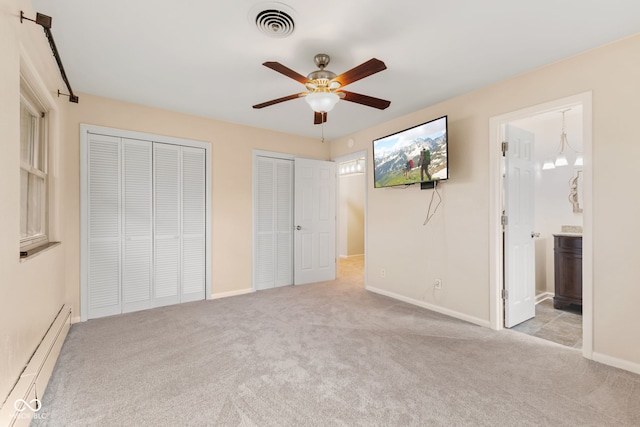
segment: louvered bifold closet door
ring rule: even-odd
[[[274,197],[275,193],[274,178],[274,170],[275,168],[274,159],[265,157],[257,157],[256,164],[256,192],[257,216],[255,225],[256,227],[256,271],[255,284],[256,290],[261,290],[275,287],[275,253],[274,218]]]
[[[155,253],[154,266],[154,306],[173,304],[180,302],[180,263],[181,243],[180,239],[181,225],[181,178],[180,146],[153,142],[154,196],[155,219],[154,228]]]
[[[122,201],[123,233],[124,238],[122,263],[123,269],[122,278],[123,312],[135,311],[152,307],[153,242],[152,237],[153,216],[152,207],[152,145],[150,141],[122,139],[122,150],[123,194]]]
[[[293,220],[292,213],[293,170],[293,161],[259,156],[256,159],[256,201],[257,205],[256,226],[256,267],[255,285],[258,290],[293,284],[292,247]]]
[[[275,198],[276,202],[275,211],[276,216],[275,220],[276,244],[276,263],[275,286],[284,286],[293,284],[293,231],[294,227],[293,220],[293,162],[288,160],[282,160],[278,159],[275,164],[276,168],[275,173],[276,193]]]
[[[121,174],[120,167],[121,147],[119,138],[114,137],[90,134],[87,141],[87,238],[87,315],[89,319],[121,313],[121,218],[120,214],[121,204]]]
[[[205,299],[205,273],[206,269],[205,236],[206,227],[205,220],[205,189],[206,185],[205,176],[205,150],[199,148],[181,147],[182,159],[182,228],[181,233],[182,239],[181,302]]]

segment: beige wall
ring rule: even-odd
[[[640,265],[637,241],[640,236],[640,201],[635,176],[640,150],[636,129],[640,108],[640,34],[632,37],[474,92],[456,98],[332,142],[332,158],[371,148],[372,139],[445,114],[449,116],[450,180],[440,187],[444,201],[430,224],[422,226],[431,192],[412,188],[401,191],[390,189],[373,189],[372,173],[369,174],[367,211],[368,216],[367,247],[368,286],[406,298],[435,305],[482,324],[489,323],[489,182],[493,171],[489,171],[489,118],[509,112],[588,91],[593,92],[593,193],[589,195],[593,203],[593,266],[594,292],[594,355],[640,369],[640,317],[638,313]],[[443,278],[443,290],[434,292],[432,285],[434,278]],[[347,138],[353,138],[356,143],[351,149],[347,145]],[[386,269],[386,278],[379,275],[382,268]]]
[[[336,157],[352,152],[370,149],[372,139],[444,114],[449,114],[451,179],[440,187],[444,200],[432,222],[422,227],[431,191],[373,189],[373,173],[369,173],[367,249],[368,285],[409,298],[430,303],[488,324],[489,315],[489,213],[488,126],[490,117],[581,92],[593,90],[593,195],[593,199],[594,351],[612,358],[640,365],[640,321],[636,307],[640,297],[637,239],[640,235],[640,204],[634,175],[640,151],[635,129],[640,110],[640,35],[439,104],[350,136],[357,142],[350,150],[343,138],[328,145],[309,139],[80,94],[80,104],[69,104],[65,98],[53,98],[59,127],[53,127],[53,234],[63,244],[24,263],[19,263],[19,80],[21,44],[40,73],[51,95],[64,88],[40,27],[32,23],[19,24],[19,10],[35,15],[27,0],[0,0],[0,185],[1,220],[0,225],[0,400],[5,397],[63,302],[74,305],[74,317],[79,315],[79,123],[83,123],[206,141],[212,143],[213,293],[241,291],[251,287],[251,152],[253,148],[320,158]],[[443,278],[443,289],[435,293],[430,286],[434,278]],[[380,268],[386,268],[386,278],[379,277]]]
[[[317,139],[306,138],[148,107],[84,94],[80,94],[80,104],[71,106],[65,125],[67,148],[64,154],[64,164],[69,176],[65,184],[67,197],[65,201],[65,215],[69,232],[66,267],[68,272],[67,297],[77,307],[79,303],[80,280],[79,225],[79,128],[81,123],[210,142],[212,146],[212,231],[213,235],[212,262],[212,295],[251,289],[252,237],[252,150],[256,149],[294,154],[310,158],[328,159],[329,146]],[[75,309],[74,317],[80,313]]]
[[[33,69],[39,74],[46,92],[57,93],[59,78],[49,47],[41,27],[30,22],[20,23],[20,10],[24,10],[27,16],[35,16],[28,1],[0,0],[0,198],[1,219],[0,224],[0,404],[4,401],[30,357],[63,304],[65,279],[64,260],[66,248],[63,244],[24,262],[19,261],[20,217],[20,154],[19,129],[21,46],[25,54],[22,59],[33,63]],[[64,228],[58,220],[60,212],[54,208],[64,194],[60,190],[59,183],[64,177],[64,169],[59,167],[55,154],[50,161],[50,181],[54,207],[52,211],[52,234],[54,239],[65,240]],[[52,112],[50,142],[56,152],[61,142],[57,121],[63,117],[66,100],[50,97],[48,101],[56,111]]]

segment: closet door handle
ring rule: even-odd
[[[296,225],[296,230],[298,230],[298,231],[302,229],[302,228],[299,224],[297,227]]]

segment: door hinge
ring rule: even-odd
[[[506,289],[502,289],[502,299],[507,300],[508,298],[508,290]]]
[[[508,143],[507,141],[503,141],[501,145],[501,147],[502,155],[505,156],[508,149]]]
[[[501,215],[501,224],[503,227],[507,225],[508,223],[508,217],[505,215]]]

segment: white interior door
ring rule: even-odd
[[[296,226],[294,241],[294,281],[296,285],[330,280],[334,280],[336,276],[336,246],[335,242],[336,228],[336,173],[335,162],[296,158],[294,167],[295,175],[294,222]]]
[[[254,284],[255,290],[261,290],[293,284],[293,160],[261,156],[256,156],[254,167],[254,197],[255,232]]]
[[[505,125],[505,139],[509,145],[505,155],[505,177],[504,181],[506,222],[504,237],[504,280],[506,293],[504,306],[505,312],[505,327],[509,328],[535,316],[535,262],[534,219],[534,133],[509,125]]]

